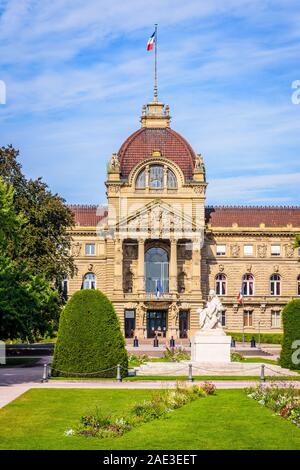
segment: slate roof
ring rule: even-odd
[[[151,157],[154,150],[159,150],[163,156],[176,163],[182,170],[187,180],[192,178],[196,155],[189,144],[180,134],[169,128],[161,129],[163,128],[141,128],[127,138],[120,148],[118,153],[121,169],[121,178],[127,178],[133,167],[139,162]]]
[[[300,228],[300,207],[273,207],[229,206],[213,206],[205,208],[205,213],[206,223],[210,224],[212,228],[217,227],[232,227],[233,224],[238,224],[239,227],[255,227],[259,228],[260,224],[264,224],[266,228],[286,227],[289,225]],[[96,227],[97,223],[107,216],[107,208],[100,206],[98,210],[96,205],[69,205],[70,208],[74,214],[76,225]]]

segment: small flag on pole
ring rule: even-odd
[[[149,51],[153,50],[155,44],[155,40],[156,32],[155,30],[154,32],[149,39],[147,43],[147,51]]]
[[[242,288],[241,288],[237,297],[238,304],[241,305],[243,304],[243,297]]]
[[[157,282],[156,291],[156,298],[160,298],[163,292],[163,289],[162,284],[160,278]]]

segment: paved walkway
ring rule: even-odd
[[[11,402],[31,388],[37,388],[41,389],[50,388],[79,389],[84,388],[101,389],[105,388],[120,389],[157,389],[175,387],[177,382],[175,381],[154,381],[143,380],[142,375],[139,381],[126,381],[119,383],[114,380],[89,380],[79,381],[73,380],[68,381],[52,380],[45,383],[41,383],[43,372],[43,364],[48,362],[50,358],[43,358],[36,364],[29,367],[7,367],[0,368],[0,408]],[[219,389],[236,388],[244,388],[253,385],[257,385],[258,381],[240,380],[231,380],[221,381],[215,380],[213,381]],[[173,376],[175,370],[184,367],[184,371],[180,371],[179,375],[187,375],[188,367],[188,361],[185,363],[163,363],[165,368],[164,372],[168,371]],[[231,367],[231,371],[227,370],[225,375],[234,375],[232,371],[234,367],[240,376],[241,374],[241,368],[247,364],[233,363],[227,366]],[[253,367],[257,367],[257,372],[261,371],[258,364],[249,363],[248,366],[252,368],[251,374],[249,368],[244,375],[255,375]],[[279,384],[283,386],[293,383],[295,387],[300,388],[300,382],[292,382],[286,381]],[[194,369],[193,374],[204,375],[203,371]],[[155,367],[162,364],[151,363]],[[157,373],[162,370],[156,369],[157,375],[164,375]],[[210,371],[209,375],[215,375],[217,374]],[[291,370],[285,375],[292,375]],[[193,383],[203,383],[203,381],[196,381]],[[216,363],[213,370],[217,370]],[[149,370],[145,372],[148,376]],[[279,366],[269,366],[275,368]],[[265,372],[269,375],[269,370]],[[222,367],[225,367],[223,363]]]
[[[46,383],[41,383],[35,382],[24,384],[9,385],[5,387],[0,387],[0,409],[24,393],[32,388],[37,389],[119,389],[158,389],[173,388],[177,385],[177,381],[149,381],[129,382],[125,381],[121,383],[114,381],[107,380],[91,381],[56,381],[52,380]],[[250,386],[255,386],[259,383],[256,381],[229,381],[209,381],[216,385],[217,389],[239,389],[246,388]],[[288,386],[292,383],[295,387],[300,389],[300,382],[279,382],[282,387]],[[193,384],[200,384],[204,381],[194,381]],[[266,386],[272,384],[268,382],[265,382]]]

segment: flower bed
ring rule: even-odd
[[[261,385],[255,388],[251,388],[247,389],[247,396],[257,401],[258,403],[271,409],[278,415],[290,421],[298,427],[300,427],[300,392],[292,386],[285,388],[281,388],[275,385],[267,388]]]
[[[140,403],[135,404],[126,415],[115,417],[104,415],[98,407],[91,413],[81,417],[81,421],[76,429],[69,429],[65,431],[65,436],[70,436],[75,435],[82,436],[103,438],[120,436],[137,426],[150,421],[168,416],[173,411],[198,398],[215,394],[215,386],[210,383],[205,383],[201,386],[194,385],[190,386],[179,385],[173,390],[166,390],[153,393],[151,398]]]

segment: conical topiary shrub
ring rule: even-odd
[[[124,339],[120,329],[119,321],[114,309],[113,305],[103,293],[97,290],[82,290],[75,293],[68,302],[63,311],[60,318],[57,342],[55,348],[52,369],[52,376],[81,377],[116,377],[116,366],[120,363],[122,376],[126,376],[128,371],[128,362]]]
[[[280,359],[280,365],[283,367],[293,369],[300,369],[300,362],[299,364],[300,356],[299,350],[300,332],[300,299],[296,299],[291,301],[287,304],[283,310],[282,315],[283,328],[284,332],[283,336],[282,349]]]

